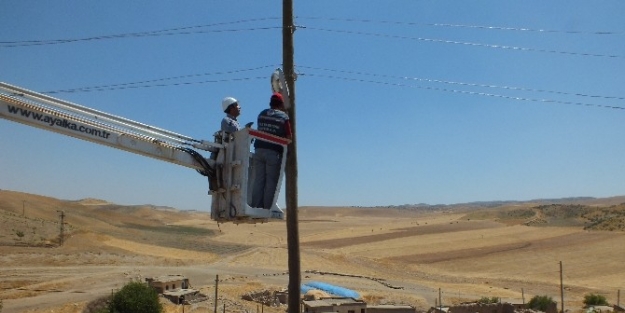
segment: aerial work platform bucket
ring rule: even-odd
[[[230,134],[219,132],[220,136],[224,139],[222,143],[223,147],[217,154],[214,167],[216,172],[217,186],[208,193],[212,196],[211,207],[211,218],[218,222],[251,223],[265,222],[271,219],[284,220],[284,213],[277,203],[278,198],[284,175],[284,171],[289,140],[271,134],[248,128]],[[254,140],[263,140],[283,147],[283,153],[280,162],[280,172],[279,177],[272,201],[272,205],[270,209],[251,207],[252,191],[255,180],[253,166],[254,154],[251,147]]]

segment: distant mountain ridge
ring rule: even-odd
[[[572,197],[545,199],[517,200],[477,201],[473,202],[450,204],[433,204],[433,205],[424,203],[414,204],[379,206],[375,207],[403,209],[421,209],[433,211],[440,210],[454,210],[469,209],[492,208],[525,205],[523,206],[534,205],[559,204],[574,204],[595,206],[599,205],[602,206],[617,205],[625,202],[625,196],[615,196],[613,197],[600,198],[590,197]]]
[[[75,202],[84,205],[108,205],[113,203],[104,200],[93,198],[84,198],[86,199],[82,199],[74,201]]]

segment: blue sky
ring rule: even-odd
[[[625,25],[623,1],[340,1],[294,1],[297,30],[295,34],[296,92],[299,177],[299,205],[345,205],[368,206],[426,203],[431,204],[585,196],[602,197],[624,195],[625,156]],[[269,74],[282,63],[282,1],[30,1],[4,0],[0,4],[0,81],[41,92],[148,81],[143,88],[95,90],[87,92],[57,93],[53,96],[199,139],[211,139],[222,118],[219,101],[227,95],[239,99],[242,109],[241,122],[253,121],[269,101]],[[193,170],[0,119],[0,188],[69,199],[98,198],[121,204],[154,204],[186,209],[209,210],[206,179]],[[95,38],[58,44],[45,44],[50,40]],[[149,31],[155,36],[128,36]]]

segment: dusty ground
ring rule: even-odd
[[[579,227],[531,227],[492,220],[467,219],[464,214],[444,213],[429,214],[409,213],[388,209],[384,211],[348,208],[302,208],[299,215],[300,255],[302,282],[321,281],[355,290],[368,302],[409,304],[424,310],[435,303],[440,288],[444,304],[475,300],[485,296],[518,303],[537,295],[548,295],[560,301],[560,260],[563,265],[566,309],[579,310],[584,295],[591,292],[605,295],[609,302],[616,303],[617,290],[625,288],[625,234],[621,232],[588,232]],[[56,211],[46,212],[45,198],[28,199],[42,207],[38,216],[21,216],[22,203],[0,192],[0,212],[4,222],[0,251],[0,297],[5,305],[2,313],[25,312],[83,312],[88,303],[108,294],[130,280],[166,274],[183,274],[190,278],[192,285],[211,297],[208,302],[185,307],[183,312],[212,312],[214,308],[215,280],[219,277],[219,308],[232,312],[258,312],[259,304],[240,299],[245,292],[267,289],[282,289],[288,286],[288,258],[286,224],[282,222],[251,225],[216,224],[205,214],[132,209],[94,208],[82,204],[75,207],[64,204],[70,234],[62,247],[16,246],[7,240],[25,242],[27,237],[15,238],[15,225],[22,223],[28,226],[30,242],[51,242],[47,222],[58,220]],[[183,307],[166,304],[167,312],[182,312]],[[284,307],[261,309],[267,312],[284,312]],[[35,222],[42,226],[32,231]]]

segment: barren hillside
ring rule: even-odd
[[[333,208],[321,207],[299,208],[300,258],[303,282],[322,281],[355,290],[369,303],[397,303],[413,305],[423,310],[434,304],[440,287],[444,304],[475,300],[487,295],[518,303],[535,295],[548,295],[559,300],[559,261],[563,262],[566,309],[579,310],[584,294],[591,292],[605,295],[609,302],[616,302],[616,294],[625,280],[625,234],[616,227],[622,219],[623,205],[612,204],[598,205],[594,198],[595,204],[528,204],[465,210],[408,210],[401,208]],[[219,275],[220,306],[225,304],[230,311],[255,311],[259,303],[241,299],[245,292],[282,289],[288,285],[288,259],[286,223],[279,222],[251,225],[215,224],[206,212],[186,212],[149,205],[121,206],[95,199],[68,201],[10,191],[0,191],[0,299],[4,299],[4,312],[81,312],[93,301],[108,294],[130,280],[166,274],[182,274],[189,277],[193,286],[210,296],[208,302],[186,308],[186,312],[204,312],[213,307],[215,278]],[[64,245],[60,245],[60,211],[64,213]],[[263,308],[269,312],[283,312],[285,307]],[[179,309],[168,304],[169,313]]]

